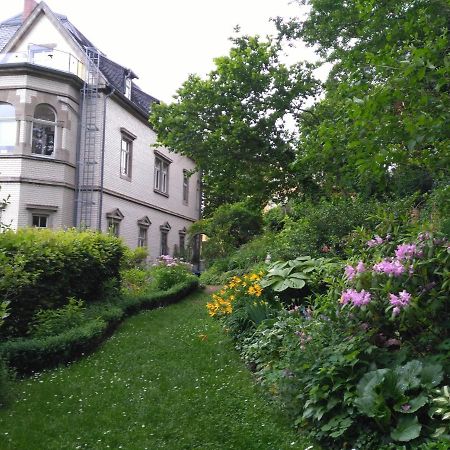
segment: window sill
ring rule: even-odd
[[[169,194],[154,188],[154,192],[158,194],[167,198],[169,197]]]
[[[50,159],[55,159],[55,156],[53,155],[48,155],[36,153],[34,153],[32,151],[31,155],[37,157],[37,158]]]
[[[132,180],[131,176],[127,176],[123,174],[120,174],[120,178],[127,181],[131,182]]]

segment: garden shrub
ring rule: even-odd
[[[151,274],[149,270],[135,267],[136,268],[132,268],[121,270],[121,292],[124,294],[128,293],[137,295],[141,294],[147,290],[151,281]]]
[[[20,374],[27,374],[38,371],[71,361],[95,349],[109,335],[125,316],[130,315],[145,309],[151,309],[172,304],[182,299],[198,287],[198,278],[192,274],[189,278],[165,291],[149,291],[141,295],[125,295],[112,301],[101,303],[95,303],[86,307],[85,316],[85,321],[80,325],[55,335],[27,338],[16,338],[0,343],[0,360],[5,360],[9,366],[15,369]]]
[[[39,310],[34,317],[29,328],[29,334],[33,337],[45,337],[59,334],[70,329],[81,325],[85,319],[85,307],[83,301],[73,298],[69,298],[68,304],[63,307],[55,309]]]
[[[209,237],[202,245],[202,255],[210,264],[215,260],[225,257],[231,252],[252,239],[260,233],[262,228],[262,219],[260,209],[246,202],[240,202],[232,204],[226,204],[218,207],[210,218],[201,220],[192,225],[189,232],[192,236],[199,233],[205,234]]]
[[[69,297],[79,298],[88,303],[102,299],[105,294],[105,287],[120,280],[119,270],[125,247],[120,240],[114,237],[90,231],[80,232],[75,230],[59,231],[32,229],[21,229],[16,232],[10,231],[0,234],[0,298],[10,301],[10,314],[0,332],[4,336],[22,336],[26,334],[30,322],[38,310],[62,307]]]
[[[313,257],[324,256],[324,254],[337,255],[342,255],[346,240],[346,236],[355,228],[359,226],[371,226],[373,222],[370,217],[370,211],[375,209],[377,202],[356,198],[337,197],[330,199],[324,199],[318,202],[306,200],[292,202],[288,208],[288,214],[284,219],[284,227],[279,233],[270,253],[273,259],[287,260],[293,259],[299,255],[309,255]]]
[[[136,247],[135,249],[131,249],[128,247],[126,247],[124,253],[122,261],[122,267],[125,269],[139,268],[143,268],[146,264],[148,256],[148,252],[147,248],[141,247]]]
[[[151,285],[152,289],[160,290],[164,291],[169,289],[173,286],[189,279],[192,275],[192,266],[168,255],[164,255],[159,258],[149,271],[149,275],[151,279]]]

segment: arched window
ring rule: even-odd
[[[0,153],[5,153],[14,151],[16,140],[16,134],[17,126],[14,106],[8,103],[0,102]]]
[[[36,106],[33,123],[32,142],[32,153],[37,155],[50,156],[54,155],[56,120],[56,115],[53,109],[49,105],[41,104]]]

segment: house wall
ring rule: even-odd
[[[155,146],[156,134],[140,115],[132,114],[116,98],[107,98],[105,140],[104,191],[104,200],[102,212],[102,230],[107,231],[107,214],[118,208],[124,216],[120,224],[120,234],[128,245],[134,248],[137,244],[138,230],[137,221],[146,215],[152,223],[148,231],[150,257],[160,256],[160,226],[168,222],[171,227],[168,237],[169,251],[173,253],[174,245],[179,245],[179,231],[190,226],[199,216],[198,174],[194,174],[189,180],[189,204],[183,204],[183,170],[191,170],[195,167],[193,162],[187,158],[170,152],[162,147],[157,150],[172,161],[169,167],[169,188],[168,197],[154,191]],[[132,141],[132,156],[131,179],[121,178],[120,169],[121,138],[124,132],[137,137]]]
[[[15,149],[0,151],[0,199],[10,195],[10,203],[2,214],[2,220],[14,228],[31,226],[33,213],[47,213],[49,217],[48,225],[53,228],[62,228],[74,226],[76,221],[74,210],[77,182],[76,177],[77,149],[83,146],[83,134],[80,127],[81,115],[81,95],[82,79],[55,69],[65,69],[50,64],[46,67],[26,64],[21,66],[17,64],[0,66],[0,102],[7,102],[15,106],[17,128]],[[171,153],[167,149],[154,147],[156,136],[145,118],[130,102],[117,92],[107,98],[102,90],[97,105],[97,130],[95,138],[95,149],[97,161],[94,185],[93,229],[101,222],[101,230],[106,232],[108,214],[118,210],[123,216],[120,222],[120,235],[129,247],[136,247],[138,242],[139,220],[148,217],[151,223],[148,232],[148,245],[151,258],[159,256],[161,248],[161,226],[169,224],[168,243],[169,253],[173,254],[175,246],[179,246],[181,232],[199,218],[199,179],[196,173],[189,179],[189,200],[183,203],[183,171],[194,170],[194,163],[186,157]],[[41,12],[10,52],[27,52],[30,44],[42,45],[83,58],[83,53],[55,20]],[[49,157],[32,154],[32,139],[33,117],[36,106],[43,103],[48,104],[55,110],[57,117],[54,154]],[[154,191],[155,151],[171,161],[169,168],[169,192],[165,195]],[[121,140],[123,133],[132,138],[132,162],[131,177],[125,179],[120,172]],[[101,171],[103,132],[105,136],[103,189],[101,187]],[[103,130],[103,108],[106,104],[106,122]],[[82,77],[85,72],[71,71]],[[58,59],[56,54],[46,62]]]
[[[73,226],[73,213],[75,181],[76,147],[77,147],[80,103],[79,94],[81,83],[70,77],[65,77],[45,71],[8,70],[0,75],[0,101],[10,103],[15,107],[17,132],[16,137],[16,145],[13,151],[0,153],[0,198],[10,195],[10,203],[3,213],[3,221],[11,224],[14,229],[31,225],[31,215],[33,211],[47,212],[50,218],[49,225],[56,228]],[[36,106],[43,103],[50,105],[56,112],[55,148],[53,157],[46,157],[33,154],[31,149],[33,118]]]

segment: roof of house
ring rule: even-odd
[[[112,87],[123,95],[125,94],[125,76],[130,73],[130,70],[114,62],[106,57],[98,48],[100,59],[99,66],[102,73]],[[21,26],[23,21],[22,14],[20,14],[0,23],[0,52],[3,50]],[[143,113],[147,115],[153,102],[159,103],[159,100],[141,90],[138,85],[132,82],[131,99],[131,103]],[[54,13],[55,16],[78,44],[82,48],[91,47],[96,48],[68,19],[65,15]],[[132,76],[135,76],[132,71]]]

